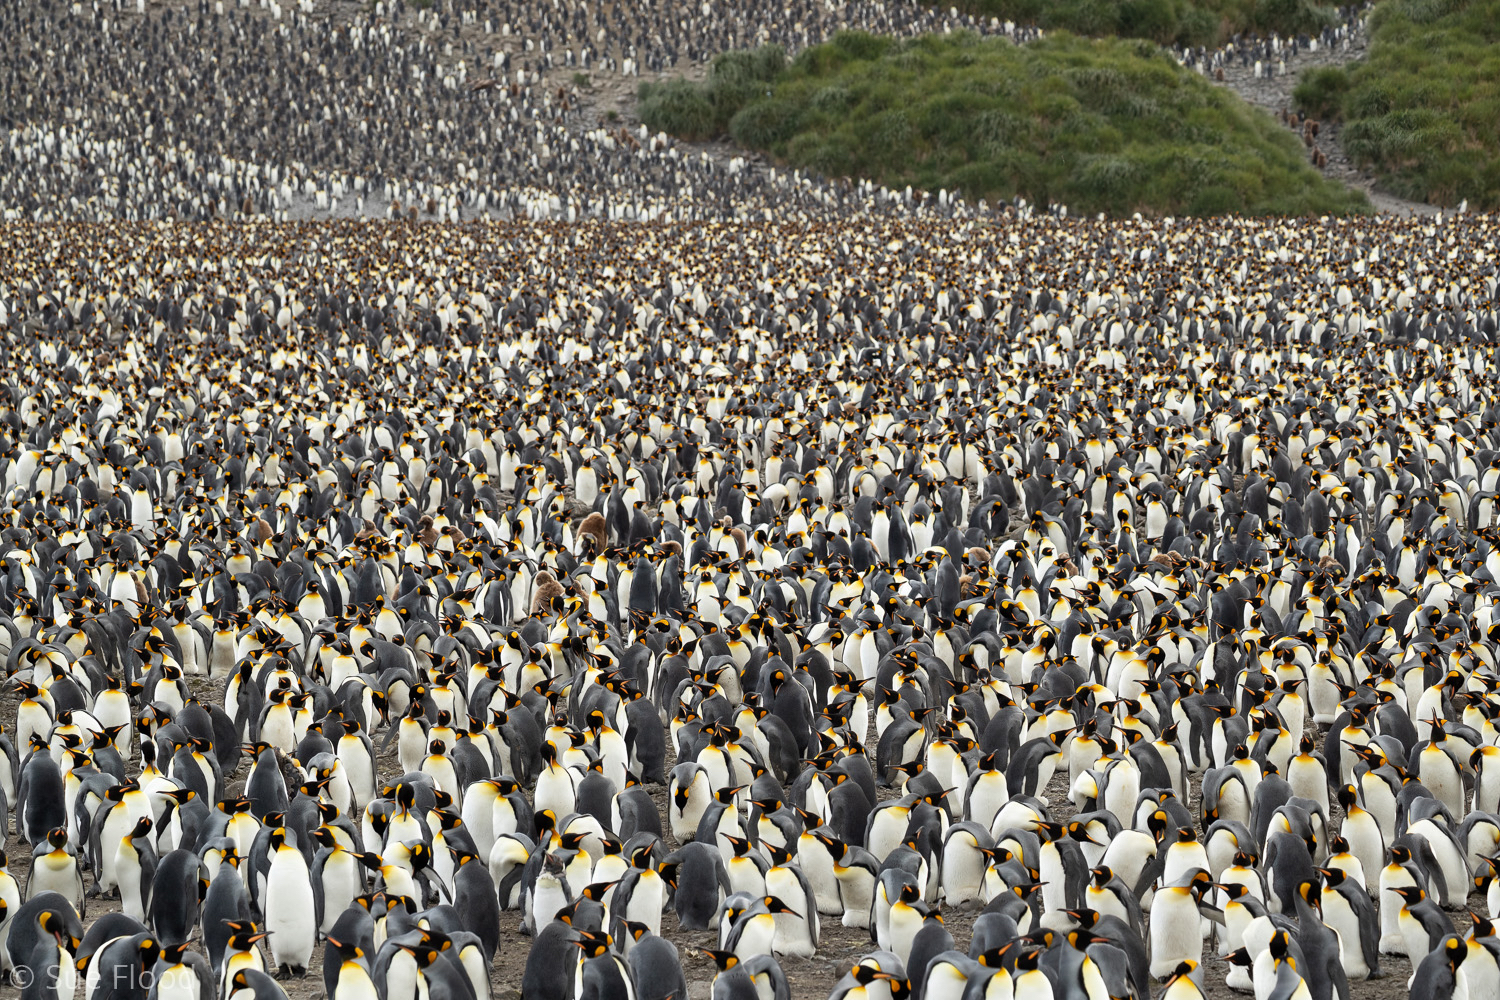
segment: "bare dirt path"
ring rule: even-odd
[[[1241,65],[1238,60],[1224,67],[1222,83],[1248,102],[1264,109],[1278,117],[1295,109],[1292,95],[1302,73],[1324,66],[1344,66],[1363,58],[1368,48],[1367,35],[1362,22],[1347,43],[1303,52],[1285,61],[1286,73],[1278,75],[1273,66],[1269,75],[1256,76],[1254,63],[1248,66]],[[1338,123],[1322,122],[1313,144],[1326,160],[1320,168],[1325,176],[1364,191],[1378,212],[1384,214],[1433,216],[1441,210],[1438,206],[1404,199],[1378,189],[1375,175],[1356,166],[1345,152],[1340,141],[1342,128]],[[1302,125],[1298,122],[1297,133],[1302,135]]]

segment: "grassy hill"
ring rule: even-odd
[[[1082,35],[1145,38],[1164,44],[1215,45],[1240,32],[1275,33],[1285,36],[1315,33],[1336,20],[1335,8],[1308,0],[970,0],[962,6],[970,12]]]
[[[960,32],[901,41],[860,33],[844,33],[787,63],[779,47],[721,55],[702,84],[679,80],[641,86],[641,118],[649,127],[693,140],[728,134],[743,146],[768,152],[787,164],[829,176],[873,179],[889,187],[960,191],[972,199],[1007,199],[1019,195],[1039,205],[1054,201],[1088,213],[1309,215],[1369,211],[1364,195],[1323,179],[1308,163],[1298,140],[1266,115],[1179,65],[1154,45],[1142,41],[1090,40],[1059,32],[1025,46]]]
[[[1400,196],[1452,206],[1467,198],[1472,209],[1500,210],[1500,0],[1386,0],[1371,15],[1368,57],[1348,70],[1324,70],[1303,79],[1295,94],[1298,103],[1311,114],[1344,119],[1343,145],[1353,160],[1374,169],[1384,186]]]

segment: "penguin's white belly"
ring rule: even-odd
[[[1219,818],[1231,820],[1248,825],[1250,821],[1250,803],[1246,795],[1244,786],[1240,782],[1231,780],[1225,782],[1221,789],[1218,802]]]
[[[576,791],[571,779],[561,767],[545,769],[538,779],[534,798],[536,811],[540,812],[549,809],[560,819],[573,812],[576,799]]]
[[[1328,893],[1324,900],[1324,920],[1338,935],[1342,962],[1349,980],[1354,981],[1368,978],[1370,970],[1364,960],[1358,918],[1343,900],[1333,902],[1328,898],[1336,894]]]
[[[306,865],[299,852],[285,848],[277,852],[268,874],[264,905],[266,930],[270,932],[269,943],[275,963],[304,969],[311,958],[316,941],[315,900]]]
[[[976,899],[987,868],[986,859],[971,839],[960,840],[957,834],[950,840],[948,849],[943,853],[941,882],[947,902],[951,905],[959,905]]]
[[[910,907],[903,907],[900,911],[892,910],[889,919],[890,923],[889,932],[890,945],[889,950],[898,956],[904,963],[908,961],[915,937],[924,925],[919,913]]]
[[[870,920],[872,897],[870,889],[872,877],[867,875],[862,878],[855,876],[839,880],[839,899],[843,909],[842,924],[847,927],[862,929],[868,929]]]
[[[1500,968],[1492,956],[1479,952],[1471,945],[1467,958],[1457,969],[1455,995],[1466,995],[1469,1000],[1500,1000]]]
[[[884,893],[877,891],[872,898],[870,919],[874,926],[876,943],[881,950],[891,951],[891,925],[890,902],[884,898]]]
[[[50,891],[57,892],[72,902],[76,908],[81,908],[82,898],[82,883],[73,859],[69,856],[65,864],[60,864],[47,857],[40,859],[33,869],[30,881],[27,888],[27,897],[33,897],[40,893]]]
[[[199,981],[194,971],[186,965],[178,965],[162,973],[156,984],[156,994],[159,1000],[199,1000]],[[58,996],[71,996],[70,992],[66,994],[60,992]]]
[[[844,911],[840,901],[838,881],[832,870],[832,862],[819,857],[814,863],[803,866],[804,873],[808,879],[809,885],[816,899],[817,912],[824,915],[839,915]]]
[[[804,916],[796,916],[789,914],[776,914],[772,951],[778,954],[809,958],[815,954],[816,947],[809,934],[809,925]]]
[[[968,981],[964,973],[949,961],[934,962],[928,966],[926,984],[923,996],[932,1000],[962,1000]]]
[[[356,897],[361,894],[364,888],[358,864],[349,854],[341,852],[326,863],[322,873],[323,903],[323,919],[318,931],[326,934]]]
[[[1379,945],[1380,952],[1388,954],[1407,955],[1407,945],[1400,926],[1400,912],[1402,908],[1402,899],[1390,889],[1407,885],[1414,884],[1409,877],[1401,880],[1390,881],[1383,875],[1381,881],[1381,886],[1379,910],[1381,935]]]
[[[626,919],[646,924],[653,933],[659,933],[665,900],[664,886],[659,878],[643,878],[638,884],[626,908]]]
[[[772,954],[775,935],[774,922],[760,918],[751,918],[740,934],[733,951],[741,962],[757,955]]]
[[[532,895],[532,916],[534,928],[539,931],[551,921],[557,912],[570,902],[560,883],[555,880],[546,880],[538,879]]]
[[[141,871],[138,861],[132,856],[126,859],[120,856],[125,852],[117,851],[115,864],[121,902],[122,912],[143,923],[146,918],[146,907],[149,901],[142,896]]]
[[[764,878],[754,864],[742,862],[727,866],[731,893],[746,893],[754,897],[765,895],[765,882]]]
[[[1469,873],[1467,863],[1451,839],[1429,819],[1423,819],[1410,827],[1407,833],[1422,837],[1430,846],[1437,862],[1446,890],[1444,898],[1462,906],[1468,892]]]
[[[260,733],[260,739],[285,753],[290,754],[297,746],[290,712],[273,711],[267,716]]]
[[[385,1000],[427,1000],[428,988],[425,978],[409,954],[404,953],[393,958],[387,970]]]
[[[1156,904],[1151,911],[1149,923],[1151,951],[1150,956],[1150,972],[1153,977],[1164,977],[1170,975],[1179,963],[1187,959],[1201,961],[1203,941],[1200,916],[1195,905],[1166,899],[1159,894]]]

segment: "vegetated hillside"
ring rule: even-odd
[[[1294,94],[1299,106],[1309,114],[1344,120],[1342,139],[1346,151],[1355,162],[1374,169],[1382,184],[1398,196],[1455,206],[1466,198],[1473,209],[1500,209],[1500,37],[1500,0],[1388,0],[1376,8],[1370,19],[1371,41],[1366,59],[1346,70],[1326,69],[1304,77]]]
[[[1094,36],[1114,35],[1149,39],[1163,44],[1216,45],[1237,33],[1251,32],[1287,36],[1315,33],[1337,21],[1336,8],[1309,0],[969,0],[960,7],[973,13],[994,16],[1047,29]]]
[[[960,191],[970,199],[1008,199],[1019,195],[1036,204],[1060,203],[1090,213],[1302,215],[1369,211],[1364,195],[1319,176],[1294,137],[1267,115],[1175,63],[1168,54],[1146,41],[1088,40],[1061,32],[1025,45],[956,32],[901,41],[859,33],[844,33],[787,63],[779,47],[719,56],[702,84],[679,80],[642,85],[640,113],[647,126],[693,140],[729,134],[741,145],[768,152],[787,164],[829,177],[867,178],[895,188]]]

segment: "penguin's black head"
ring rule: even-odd
[[[897,978],[889,973],[884,972],[873,966],[863,965],[855,965],[850,974],[859,984],[867,986],[876,981],[893,981]]]
[[[76,953],[80,942],[79,938],[72,935],[65,917],[57,911],[47,910],[40,915],[38,923],[43,931],[53,936],[59,944]]]
[[[607,953],[610,942],[609,936],[603,933],[588,931],[578,931],[579,939],[573,942],[576,946],[580,948],[585,956],[592,957],[599,957]]]
[[[785,914],[797,917],[802,916],[799,912],[789,906],[777,897],[773,896],[765,896],[762,900],[770,912],[774,914]]]
[[[1178,978],[1186,976],[1191,976],[1199,966],[1199,962],[1192,959],[1186,959],[1177,965],[1172,974],[1171,980],[1174,981]]]
[[[720,971],[728,971],[739,965],[739,959],[733,952],[708,949],[698,949],[699,953],[713,961]]]
[[[1402,899],[1405,906],[1410,906],[1420,902],[1425,898],[1425,892],[1420,886],[1407,886],[1393,889]]]

